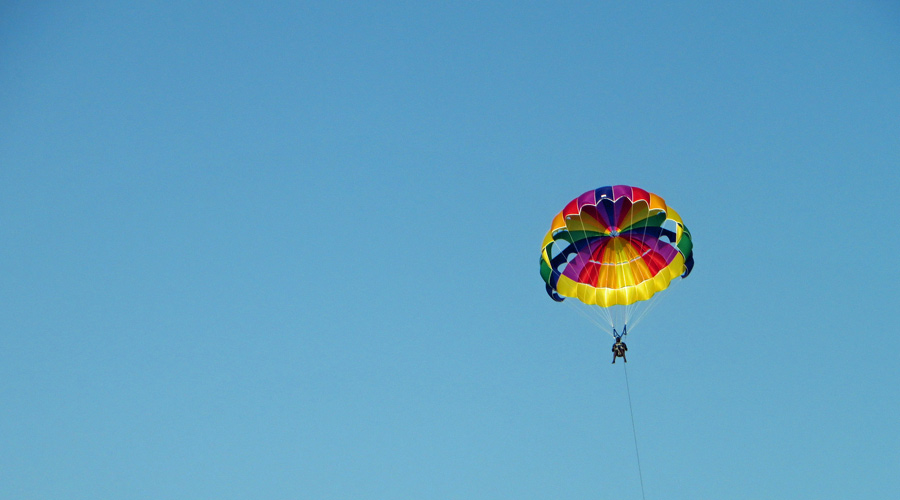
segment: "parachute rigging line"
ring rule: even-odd
[[[645,500],[644,487],[641,468],[636,435],[636,429],[634,419],[633,410],[627,373],[627,363],[623,363],[626,385],[626,389],[628,396],[629,404],[629,408],[631,416],[631,420],[633,431],[634,442],[640,482],[642,495],[642,499]]]

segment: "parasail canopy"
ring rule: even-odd
[[[637,187],[617,185],[602,187],[585,193],[568,203],[554,219],[543,241],[540,263],[540,272],[549,295],[558,302],[571,297],[589,305],[603,307],[626,306],[649,299],[666,288],[678,277],[688,277],[693,267],[691,234],[676,211],[667,205],[662,197]]]

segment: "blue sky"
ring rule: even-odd
[[[609,365],[609,338],[571,309],[548,299],[538,272],[539,245],[555,213],[581,192],[608,184],[632,184],[659,194],[680,213],[694,236],[696,267],[629,336],[629,378],[646,499],[889,498],[900,496],[898,281],[893,206],[900,184],[896,163],[900,155],[900,7],[886,1],[672,2],[184,2],[4,3],[0,9],[0,360],[0,496],[19,499],[84,498],[454,499],[642,498],[622,364]]]

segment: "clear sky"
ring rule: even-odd
[[[640,499],[641,490],[622,364],[610,365],[610,339],[570,308],[548,299],[538,271],[540,243],[553,217],[571,198],[599,186],[630,183],[658,194],[680,213],[694,237],[696,267],[630,335],[628,373],[646,499],[900,499],[900,343],[896,211],[900,176],[900,7],[891,1],[651,2],[2,2],[0,15],[0,497],[22,499]]]

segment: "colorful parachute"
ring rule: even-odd
[[[641,317],[634,317],[638,305],[653,298],[657,293],[668,288],[677,277],[688,277],[693,267],[691,234],[680,217],[661,197],[636,187],[617,185],[602,187],[585,193],[573,200],[555,217],[542,245],[540,271],[548,293],[555,300],[561,302],[567,297],[576,299],[594,309],[599,309],[611,329],[632,325]]]

